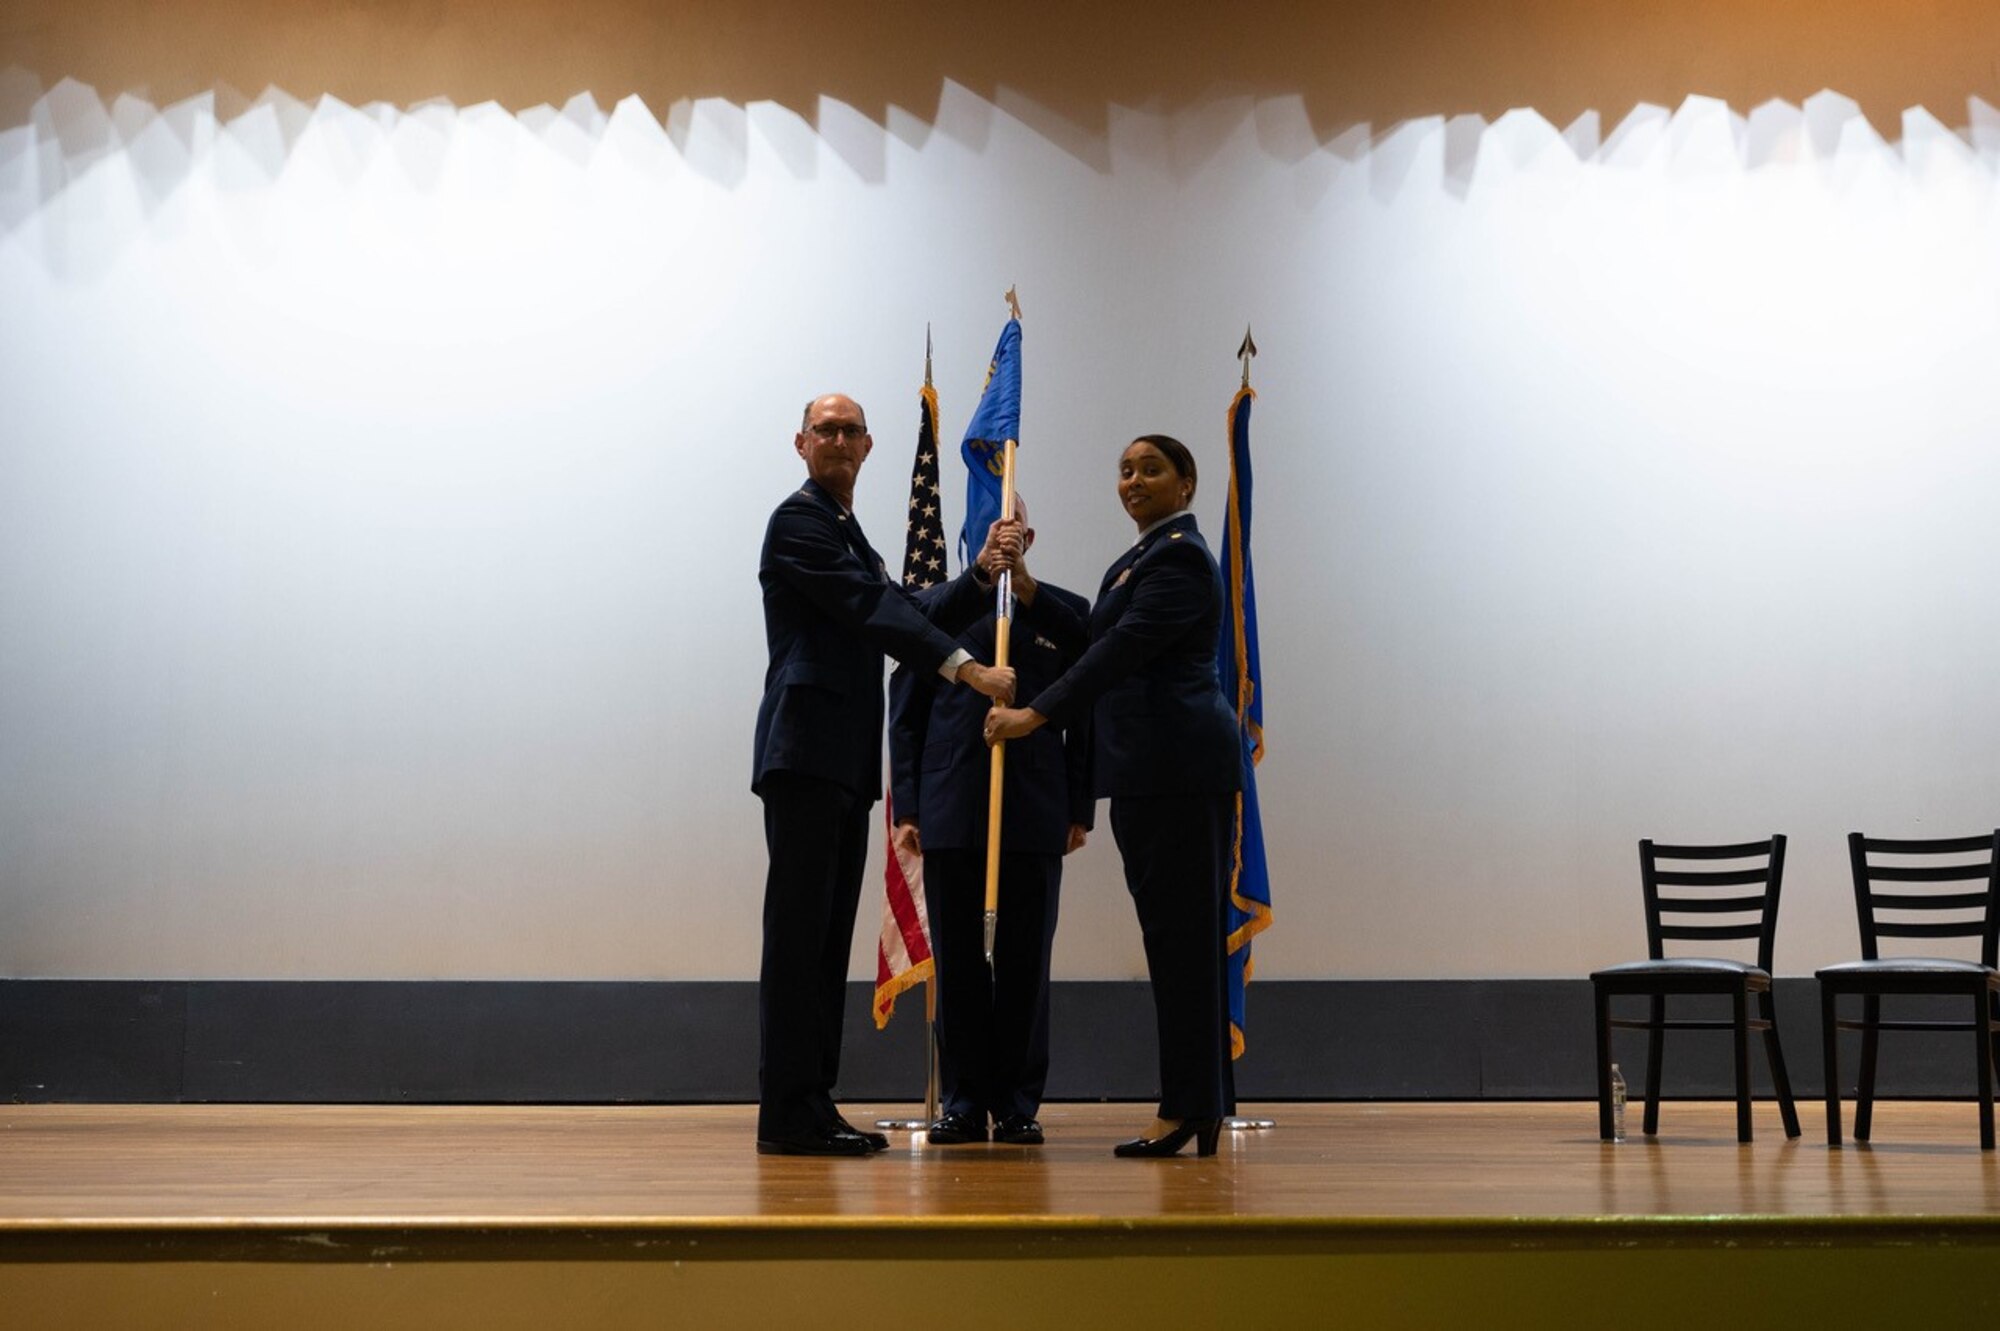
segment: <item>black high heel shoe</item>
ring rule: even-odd
[[[1164,1158],[1176,1155],[1189,1140],[1196,1140],[1198,1157],[1209,1157],[1216,1154],[1221,1127],[1220,1118],[1183,1120],[1177,1128],[1157,1138],[1141,1137],[1115,1145],[1113,1155],[1125,1158]]]

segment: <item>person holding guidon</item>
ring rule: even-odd
[[[759,568],[769,661],[756,721],[752,788],[762,801],[769,862],[763,907],[763,942],[759,984],[760,1050],[757,1149],[762,1154],[856,1156],[887,1148],[886,1136],[854,1129],[835,1106],[847,968],[867,846],[870,809],[880,794],[884,654],[998,700],[1013,698],[1013,670],[982,665],[925,617],[908,592],[893,580],[863,534],[852,510],[855,480],[873,445],[860,407],[846,395],[832,394],[808,402],[794,445],[807,473],[805,483],[779,503],[766,528]]]
[[[1140,922],[1156,1016],[1161,1088],[1158,1116],[1145,1134],[1114,1148],[1120,1157],[1170,1157],[1192,1140],[1201,1156],[1215,1153],[1223,1117],[1235,1111],[1228,1036],[1225,910],[1235,793],[1242,787],[1242,755],[1234,716],[1216,678],[1216,647],[1223,600],[1219,570],[1188,509],[1198,483],[1195,462],[1185,444],[1155,433],[1135,439],[1119,457],[1117,494],[1138,538],[1108,569],[1089,618],[1089,646],[1073,666],[1018,707],[994,707],[983,726],[987,742],[1016,741],[1050,724],[1069,726],[1088,719],[1093,729],[1094,794],[1110,799],[1110,823]]]
[[[1006,1144],[1040,1145],[1045,1135],[1037,1118],[1049,1066],[1049,972],[1063,856],[1082,846],[1093,819],[1087,726],[1043,730],[1009,748],[1003,788],[998,925],[991,971],[983,956],[983,921],[991,765],[983,737],[987,700],[967,690],[944,687],[936,672],[905,664],[891,677],[889,735],[896,842],[905,853],[922,854],[925,897],[937,969],[940,1115],[928,1132],[929,1143],[944,1146],[988,1141]],[[1015,600],[1010,652],[1018,697],[1028,700],[1080,658],[1086,644],[1089,604],[1080,596],[1032,577],[1024,561],[1035,536],[1018,494],[1012,520],[994,523],[976,561],[955,579],[916,594],[927,614],[973,656],[994,658],[996,578],[1010,570]]]

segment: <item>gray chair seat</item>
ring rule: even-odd
[[[1941,974],[1976,975],[1982,973],[2000,976],[2000,972],[1979,962],[1954,958],[1909,957],[1900,956],[1873,960],[1857,960],[1822,967],[1815,972],[1817,978],[1838,978],[1844,976]]]
[[[1609,980],[1625,977],[1645,977],[1705,974],[1768,978],[1767,972],[1752,964],[1734,959],[1698,957],[1675,957],[1633,961],[1606,967],[1592,973],[1591,980]]]

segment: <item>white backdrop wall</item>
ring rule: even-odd
[[[1296,100],[1212,101],[1171,116],[1114,108],[1104,136],[946,85],[935,124],[823,102],[813,124],[771,103],[549,108],[304,106],[276,92],[224,123],[206,98],[157,110],[66,82],[0,135],[0,965],[6,976],[746,978],[755,974],[763,855],[748,743],[764,662],[754,565],[765,516],[800,474],[790,441],[805,398],[839,388],[865,403],[877,436],[857,510],[879,548],[897,548],[928,323],[952,440],[974,404],[1011,283],[1026,308],[1023,491],[1033,499],[1040,575],[1088,593],[1129,534],[1110,494],[1115,454],[1138,431],[1179,433],[1205,468],[1196,511],[1218,536],[1235,342],[1256,325],[1257,538],[1270,754],[1260,773],[1278,922],[1256,945],[1264,978],[1571,975],[1640,947],[1635,840],[1793,837],[1780,969],[1803,972],[1852,948],[1842,834],[1959,835],[2000,825],[2000,597],[2000,398],[2000,120],[1976,101],[1963,131],[1914,110],[1891,145],[1835,95],[1741,114],[1705,99],[1557,129],[1534,114],[1418,121],[1319,140]],[[1057,973],[1115,979],[1144,971],[1107,831],[1069,863]],[[874,890],[857,931],[854,975],[873,974]]]

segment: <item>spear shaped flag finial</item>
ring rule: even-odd
[[[1242,363],[1242,385],[1247,388],[1249,384],[1250,361],[1259,353],[1251,333],[1250,326],[1246,324],[1246,332],[1236,354]]]

